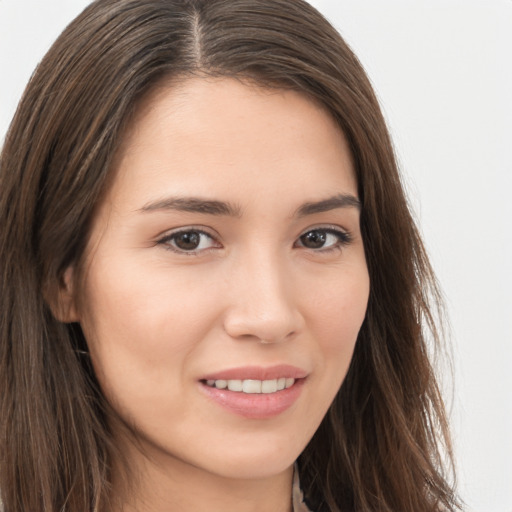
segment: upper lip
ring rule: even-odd
[[[282,378],[291,378],[298,379],[307,377],[308,372],[298,367],[286,364],[281,364],[268,367],[254,366],[249,366],[226,369],[203,376],[201,380],[272,380]]]

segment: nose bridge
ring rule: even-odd
[[[233,269],[229,295],[230,301],[225,320],[225,330],[233,337],[254,338],[268,343],[282,341],[299,330],[301,325],[301,315],[298,311],[291,281],[291,270],[285,255],[280,254],[277,250],[261,246],[238,257]]]

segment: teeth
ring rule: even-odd
[[[244,380],[242,384],[242,391],[245,393],[261,393],[262,391],[262,381],[256,380]]]
[[[228,380],[227,382],[227,386],[230,391],[240,392],[243,391],[243,381],[239,380]]]
[[[226,389],[228,384],[226,380],[216,380],[218,381],[214,381],[214,385],[219,389]]]
[[[264,393],[273,393],[277,391],[277,380],[265,380],[267,381],[262,381],[261,386],[261,392]]]
[[[282,378],[262,381],[249,379],[243,380],[207,380],[206,384],[211,387],[214,387],[218,389],[228,389],[235,392],[241,392],[249,394],[268,394],[292,387],[295,382],[295,378]]]

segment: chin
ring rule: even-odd
[[[298,455],[285,457],[270,456],[270,454],[264,454],[264,456],[256,456],[252,459],[247,458],[230,461],[224,461],[214,470],[217,474],[225,478],[247,480],[254,480],[270,478],[280,474],[288,470],[294,463]]]

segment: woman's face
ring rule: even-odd
[[[117,159],[114,181],[94,220],[87,251],[81,309],[73,311],[86,336],[97,377],[108,400],[136,434],[148,454],[164,466],[192,466],[224,477],[257,478],[274,475],[290,467],[313,435],[345,377],[367,306],[369,281],[359,223],[360,215],[355,175],[346,141],[329,114],[297,92],[262,89],[230,79],[194,79],[158,90],[140,108]]]

